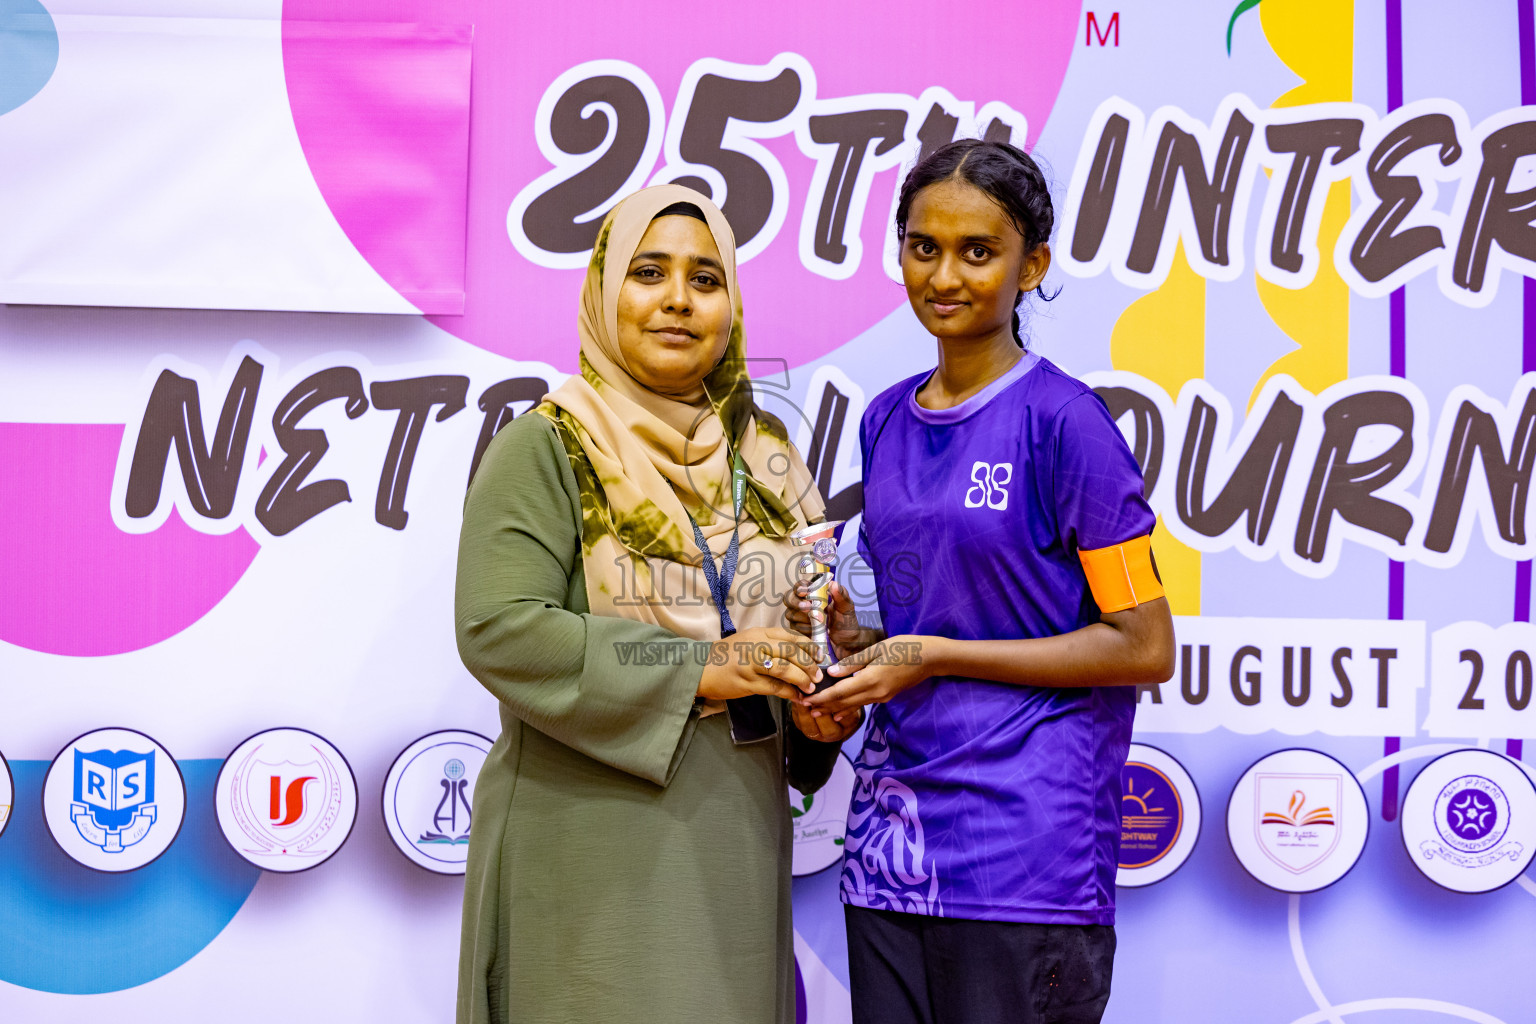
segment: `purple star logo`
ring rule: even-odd
[[[1497,824],[1498,814],[1493,800],[1486,794],[1478,790],[1469,788],[1453,796],[1446,809],[1447,822],[1456,835],[1467,840],[1480,840],[1489,834]]]

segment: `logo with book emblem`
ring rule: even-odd
[[[90,868],[112,872],[133,870],[151,862],[166,850],[179,832],[185,808],[185,792],[180,770],[165,749],[146,735],[125,729],[105,729],[86,734],[65,747],[51,764],[44,785],[44,812],[51,835],[69,857]]]
[[[466,777],[466,769],[463,761],[456,757],[450,757],[443,765],[440,784],[442,793],[431,819],[431,827],[415,840],[418,845],[459,845],[468,843],[471,808],[468,791],[471,780]]]
[[[78,832],[88,842],[110,853],[119,853],[144,839],[156,820],[155,787],[155,751],[104,750],[74,751],[74,798],[70,814]]]
[[[1346,767],[1333,758],[1316,750],[1296,749],[1276,752],[1260,760],[1239,778],[1228,804],[1228,836],[1239,862],[1255,879],[1281,891],[1297,893],[1316,891],[1337,881],[1353,867],[1363,851],[1370,825],[1362,787]]]
[[[397,757],[386,778],[383,795],[383,808],[386,827],[397,848],[409,859],[420,866],[445,875],[464,873],[471,831],[474,782],[491,746],[491,741],[473,732],[450,730],[427,735],[411,744]]]
[[[1281,775],[1259,774],[1257,778],[1258,832],[1260,847],[1270,859],[1288,871],[1299,874],[1317,866],[1337,847],[1339,839],[1337,811],[1342,794],[1343,780],[1341,775]]]
[[[271,872],[297,872],[319,865],[335,853],[348,838],[356,818],[357,794],[355,779],[345,758],[324,738],[302,729],[280,728],[262,732],[242,742],[226,759],[215,786],[215,806],[221,831],[236,853],[253,865]]]

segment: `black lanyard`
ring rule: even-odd
[[[719,615],[722,640],[737,632],[728,610],[729,590],[736,571],[739,551],[739,528],[746,487],[746,471],[739,455],[732,455],[732,484],[734,515],[733,535],[718,567],[701,529],[689,513],[689,518],[702,558],[702,567]],[[766,697],[760,694],[726,700],[726,706],[733,742],[738,746],[769,740],[778,734],[778,727]]]

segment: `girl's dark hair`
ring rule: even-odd
[[[707,221],[702,211],[697,205],[687,202],[679,202],[670,205],[655,215],[653,220],[665,216],[678,215],[691,217],[707,224]]]
[[[1037,164],[1028,154],[1008,143],[976,139],[960,139],[942,146],[914,167],[903,182],[896,211],[896,227],[899,242],[904,244],[910,208],[917,195],[928,186],[947,180],[962,181],[981,190],[1002,208],[1023,238],[1028,253],[1049,240],[1054,224],[1054,210],[1044,175]],[[1025,292],[1019,291],[1013,316],[1013,331],[1016,341],[1023,347],[1019,308]],[[1060,292],[1048,294],[1037,287],[1042,299],[1048,301]]]

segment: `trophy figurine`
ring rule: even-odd
[[[796,563],[796,571],[800,580],[807,582],[808,597],[811,604],[811,639],[818,649],[821,667],[828,668],[833,663],[828,636],[827,616],[831,601],[830,587],[838,557],[834,533],[843,521],[828,521],[807,526],[793,532],[790,537],[796,546],[804,548]],[[822,685],[829,685],[833,680],[827,679]]]

